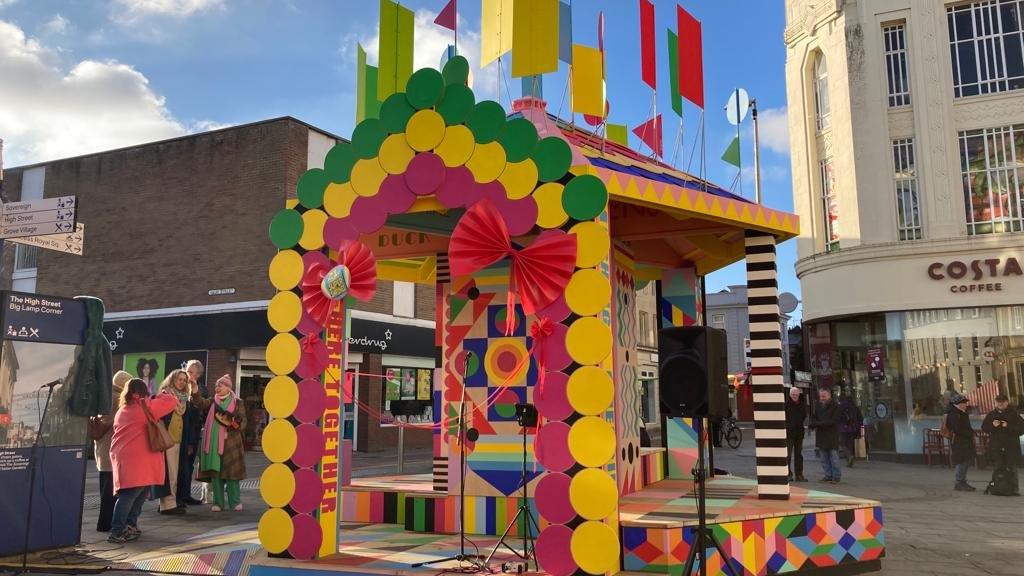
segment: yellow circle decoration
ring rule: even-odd
[[[464,165],[472,155],[475,147],[475,142],[473,134],[465,125],[454,125],[446,128],[443,140],[435,149],[435,153],[439,155],[446,166],[450,168]]]
[[[433,149],[440,144],[446,132],[444,118],[437,112],[430,109],[425,109],[417,112],[411,117],[407,125],[405,136],[410,147],[417,151],[427,151]]]
[[[562,205],[562,194],[564,185],[554,182],[543,184],[535,190],[533,196],[538,206],[538,226],[547,229],[560,228],[569,218]],[[578,253],[581,248],[577,241]]]
[[[302,304],[298,295],[293,292],[287,291],[277,293],[270,301],[267,314],[269,323],[274,330],[278,332],[288,332],[294,329],[298,324],[301,318],[302,312]]]
[[[609,526],[600,522],[592,521],[586,521],[579,525],[573,532],[570,548],[573,559],[578,566],[585,571],[592,574],[600,574],[617,571],[619,565],[619,543],[615,531]]]
[[[610,237],[607,226],[602,222],[586,221],[577,224],[570,228],[569,232],[577,236],[577,267],[584,268],[595,267],[607,258],[610,252]]]
[[[292,414],[298,402],[298,390],[295,382],[290,376],[276,376],[268,382],[264,395],[264,404],[267,411],[272,418],[286,418]]]
[[[351,179],[351,184],[353,189],[358,196],[368,197],[376,195],[378,192],[381,184],[388,174],[381,165],[377,158],[371,158],[358,160],[352,170]]]
[[[566,338],[566,346],[571,358],[581,365],[597,365],[611,353],[612,334],[609,326],[597,317],[590,316],[578,319],[570,325]]]
[[[355,200],[358,196],[355,192],[350,181],[343,184],[331,183],[325,190],[323,206],[327,213],[334,218],[346,218],[350,213],[351,208]]]
[[[258,524],[258,533],[261,545],[270,553],[277,554],[286,551],[292,540],[294,530],[292,521],[288,513],[279,508],[271,508],[264,513]]]
[[[269,507],[282,508],[290,502],[295,492],[295,481],[293,473],[284,463],[272,463],[264,470],[260,480],[260,493],[264,501]]]
[[[272,260],[269,269],[269,277],[272,285],[279,290],[289,290],[297,286],[300,281],[303,274],[303,263],[301,255],[297,252],[293,250],[285,250],[277,253]]]
[[[604,470],[597,468],[588,468],[579,472],[572,478],[569,491],[570,503],[577,514],[588,520],[598,520],[606,518],[614,512],[617,501],[617,486],[615,480]]]
[[[612,425],[600,418],[593,416],[586,416],[577,421],[571,426],[568,437],[569,450],[574,459],[584,467],[599,467],[605,465],[613,458],[615,451],[615,433]]]
[[[327,214],[319,209],[305,211],[302,216],[303,224],[303,231],[299,241],[299,245],[306,250],[317,250],[324,246],[323,230],[328,218]]]
[[[404,173],[408,164],[415,155],[415,151],[409,147],[404,134],[392,134],[385,139],[381,147],[379,154],[379,162],[384,171],[390,174],[399,174]]]
[[[610,407],[613,401],[614,391],[613,381],[608,371],[596,366],[584,366],[577,369],[569,376],[567,387],[567,398],[574,410],[586,416],[595,416],[603,413]]]
[[[268,367],[276,375],[282,375],[289,374],[295,369],[298,364],[301,352],[300,345],[296,337],[289,333],[277,334],[269,343],[265,352]]]
[[[588,268],[575,271],[566,287],[565,296],[566,303],[573,312],[581,316],[592,316],[598,314],[607,306],[611,298],[611,288],[609,280],[601,272],[594,268]]]
[[[496,141],[485,144],[476,145],[472,155],[466,164],[472,173],[477,183],[488,183],[493,181],[501,175],[506,165],[506,154],[501,144]]]
[[[265,455],[272,463],[281,463],[289,459],[294,453],[297,443],[297,436],[295,428],[287,419],[274,419],[265,427],[262,439],[262,447]]]
[[[521,199],[530,195],[536,187],[538,176],[537,168],[532,160],[527,159],[520,162],[514,163],[508,163],[498,179],[503,185],[509,198],[515,200]]]

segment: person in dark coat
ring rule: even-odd
[[[946,424],[952,435],[952,459],[955,469],[955,484],[954,489],[958,491],[976,491],[974,487],[967,483],[967,472],[970,464],[976,457],[975,438],[973,429],[967,412],[969,407],[969,398],[956,392],[951,398],[946,418]]]
[[[178,398],[179,404],[174,411],[163,418],[164,423],[172,437],[179,444],[165,453],[166,474],[164,484],[154,487],[152,497],[160,499],[160,514],[183,514],[190,502],[182,495],[190,495],[193,470],[191,464],[194,455],[188,449],[197,445],[198,439],[194,423],[203,416],[191,403],[190,379],[184,370],[177,369],[172,371],[162,383],[160,391],[171,393]]]
[[[1017,468],[1021,455],[1019,438],[1024,432],[1024,420],[1018,411],[1009,409],[1009,401],[1006,395],[1000,394],[995,397],[996,408],[988,413],[982,424],[982,430],[990,435],[989,447],[991,459],[996,471],[1002,468],[1009,471],[1015,485],[1019,486]]]
[[[203,431],[204,415],[195,410],[193,405],[193,412],[185,439],[182,444],[182,450],[187,456],[179,470],[179,481],[177,487],[177,496],[178,500],[188,505],[199,505],[205,503],[206,483],[201,484],[204,498],[196,499],[191,494],[192,480],[195,474],[195,463],[198,457],[200,441],[203,437]],[[185,369],[191,385],[198,386],[201,397],[209,397],[203,377],[205,372],[204,364],[197,359],[187,361]]]
[[[838,424],[839,418],[839,409],[837,403],[833,399],[831,390],[823,387],[819,389],[819,399],[815,404],[811,413],[810,422],[810,428],[815,429],[815,445],[822,464],[824,475],[821,482],[832,483],[839,483],[841,479],[841,470],[838,450],[839,446]]]
[[[785,405],[789,475],[790,481],[806,482],[807,478],[803,474],[803,466],[802,445],[805,433],[804,423],[807,418],[808,412],[805,402],[801,399],[801,390],[795,386],[789,388],[789,394]]]
[[[863,415],[851,397],[845,394],[841,394],[838,401],[839,409],[839,431],[841,442],[841,447],[846,453],[845,457],[847,460],[848,466],[853,467],[856,457],[855,442],[860,437],[863,424]]]

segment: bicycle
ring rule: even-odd
[[[737,423],[735,417],[728,417],[723,419],[721,430],[721,436],[729,447],[733,449],[737,449],[740,447],[742,440],[742,432]]]

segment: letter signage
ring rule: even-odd
[[[951,281],[949,291],[954,294],[969,294],[985,292],[1000,292],[1004,290],[1004,282],[1007,278],[1024,276],[1024,271],[1016,257],[995,258],[964,260],[954,260],[946,262],[933,262],[928,265],[926,272],[929,278],[934,281]]]

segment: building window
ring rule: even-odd
[[[838,202],[833,164],[831,158],[820,162],[820,178],[824,236],[826,251],[832,251],[839,248],[838,218]]]
[[[813,70],[813,86],[815,105],[815,109],[816,127],[819,132],[830,126],[830,104],[829,99],[827,65],[824,57],[820,52],[816,54]]]
[[[722,314],[713,314],[712,317],[712,327],[722,330],[726,330],[726,315]]]
[[[39,247],[18,244],[16,249],[15,262],[15,272],[22,271],[33,270],[37,268],[37,263],[39,251]]]
[[[1021,23],[1021,13],[1024,8],[1024,0],[987,0],[947,7],[947,20],[955,98],[993,93],[1024,88],[1024,30]]]
[[[1024,306],[1013,306],[1012,311],[1013,325],[1015,330],[1024,330]]]
[[[415,316],[415,283],[396,281],[393,284],[393,315],[399,317],[404,317],[411,318]]]
[[[892,144],[896,198],[898,234],[900,240],[914,240],[923,238],[916,171],[916,164],[913,138],[893,140]]]
[[[959,137],[963,187],[967,219],[968,234],[981,234],[1007,232],[1018,232],[1024,230],[1024,143],[1024,124],[1020,125],[961,132]]]
[[[888,91],[888,103],[891,108],[911,105],[904,23],[900,24],[884,27],[883,31]]]

